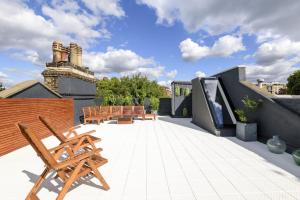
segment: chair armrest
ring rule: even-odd
[[[66,142],[71,142],[75,140],[77,140],[83,137],[85,137],[91,135],[91,134],[96,132],[97,131],[93,130],[91,131],[90,131],[83,133],[79,135],[77,135],[71,138],[66,139]]]
[[[79,125],[77,126],[76,126],[69,128],[69,131],[72,131],[76,129],[81,128],[81,126]]]
[[[54,151],[58,151],[58,150],[66,148],[70,148],[70,144],[68,143],[64,143],[62,144],[61,144],[55,147],[48,149],[48,151],[53,152]]]
[[[101,149],[97,149],[97,150],[92,151],[80,154],[80,155],[73,157],[72,158],[61,162],[55,165],[54,168],[57,170],[64,168],[71,165],[76,164],[79,162],[92,156],[101,151],[99,150]]]

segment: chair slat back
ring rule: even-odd
[[[133,106],[123,106],[123,113],[121,114],[126,115],[131,115],[133,112]]]
[[[94,107],[89,107],[90,111],[91,116],[90,114],[90,116],[95,117],[98,115],[98,111],[97,108],[99,107],[92,106]]]
[[[100,106],[101,112],[102,113],[106,114],[110,114],[110,106]]]
[[[83,110],[84,118],[90,117],[91,116],[91,112],[90,107],[83,107],[82,110]]]
[[[119,115],[122,113],[122,107],[120,106],[112,106],[111,111],[112,109],[112,114]]]
[[[41,141],[36,135],[36,134],[31,131],[27,126],[21,123],[18,123],[17,125],[19,129],[22,134],[30,144],[36,152],[38,155],[48,167],[53,168],[57,163],[56,161],[51,154],[44,145]]]
[[[144,106],[134,106],[133,109],[134,109],[134,113],[137,114],[144,114]]]
[[[48,128],[55,137],[57,137],[58,140],[62,143],[66,142],[67,138],[61,133],[55,130],[53,126],[51,126],[49,122],[45,117],[39,116],[40,121]]]

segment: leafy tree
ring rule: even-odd
[[[159,102],[160,102],[159,98],[155,97],[151,97],[150,100],[150,106],[152,111],[157,111],[159,107]]]
[[[0,85],[0,92],[3,90],[5,90],[5,88],[2,84],[1,82]]]
[[[158,85],[156,81],[152,81],[148,79],[140,74],[131,76],[127,76],[119,78],[114,77],[114,78],[102,80],[97,81],[96,85],[97,89],[97,96],[103,98],[103,104],[109,105],[122,104],[122,105],[127,104],[132,104],[132,99],[136,99],[138,104],[142,105],[145,98],[155,97],[157,98],[161,97],[166,96],[166,91],[162,86]]]
[[[291,90],[291,94],[296,95],[300,95],[300,82],[297,83],[293,86]]]
[[[125,95],[123,104],[126,105],[132,105],[132,97],[130,96],[126,96]]]
[[[299,86],[300,82],[300,70],[298,70],[296,71],[288,77],[287,90],[288,94],[296,95],[300,95],[300,88],[299,90],[300,84]]]

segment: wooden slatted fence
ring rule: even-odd
[[[62,131],[66,131],[69,127],[73,126],[74,122],[73,99],[32,99],[28,98],[24,99],[22,98],[20,99],[0,99],[0,156],[1,156],[17,149],[27,145],[27,143],[25,139],[19,131],[16,126],[16,122],[23,122],[33,129],[32,130],[36,132],[40,138],[44,138],[49,136],[49,132],[45,126],[38,120],[38,115],[44,116],[48,118],[54,125],[58,130]]]

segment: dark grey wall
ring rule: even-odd
[[[175,117],[183,117],[182,112],[183,108],[186,107],[188,111],[188,117],[190,117],[192,116],[192,84],[186,84],[174,83],[176,84],[172,84],[172,93],[171,108],[172,116]],[[175,87],[177,86],[181,88],[189,88],[191,91],[190,95],[189,96],[179,95],[181,96],[176,96],[175,93]]]
[[[160,101],[158,113],[160,115],[171,115],[171,98],[160,98]]]
[[[77,78],[63,77],[59,77],[58,80],[58,90],[60,94],[64,95],[68,95],[75,96],[77,95],[81,96],[86,95],[91,96],[95,96],[96,92],[96,84],[91,82],[85,81]]]
[[[41,84],[39,83],[36,84],[10,97],[11,98],[61,98],[50,91]]]
[[[214,75],[220,79],[225,87],[227,93],[235,109],[242,107],[241,99],[246,96],[248,96],[253,99],[262,100],[262,104],[254,114],[249,119],[258,122],[258,139],[263,142],[270,138],[274,135],[278,135],[287,142],[288,152],[290,152],[294,149],[300,147],[300,117],[296,114],[287,109],[281,105],[277,103],[268,96],[252,88],[244,82],[246,79],[246,72],[244,67],[237,67],[224,72]]]
[[[192,118],[192,122],[201,127],[214,134],[217,134],[217,131],[211,115],[209,107],[207,103],[205,95],[203,89],[201,85],[200,78],[196,78],[192,80],[193,94],[192,96],[193,100],[192,109],[192,113],[193,117]]]
[[[60,94],[65,98],[72,98],[74,101],[74,121],[75,125],[80,124],[80,119],[83,115],[82,110],[83,107],[95,105],[96,101],[95,102],[96,88],[96,84],[91,82],[85,81],[77,78],[65,77],[59,77],[58,80],[58,89]]]
[[[94,98],[88,98],[86,99],[73,99],[74,101],[74,123],[77,124],[83,123],[83,115],[82,108],[84,107],[98,105],[101,105],[97,103],[96,102]]]
[[[300,115],[300,97],[290,97],[292,98],[285,97],[287,98],[283,97],[279,97],[277,98],[272,98],[273,100],[281,105],[286,108],[293,112],[294,112],[299,115]]]

